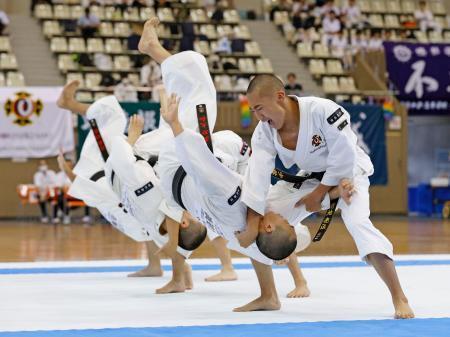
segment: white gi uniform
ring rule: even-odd
[[[173,144],[161,151],[159,166],[162,188],[166,196],[168,206],[178,207],[171,194],[173,177],[181,163],[187,174],[181,188],[181,198],[187,210],[209,229],[228,241],[227,247],[239,252],[261,263],[269,265],[273,262],[261,253],[255,242],[247,248],[241,247],[235,235],[235,231],[243,231],[246,227],[247,206],[240,199],[243,176],[241,175],[244,171],[247,163],[250,151],[245,146],[241,138],[231,131],[223,131],[212,134],[214,154],[211,153],[201,135],[185,128],[183,133],[177,136]],[[297,234],[301,236],[300,240],[301,244],[300,248],[305,248],[309,243],[310,239],[308,230],[299,226]],[[293,212],[289,208],[287,212]]]
[[[328,186],[337,186],[342,178],[353,178],[356,192],[352,197],[352,201],[350,205],[340,200],[338,204],[345,224],[357,246],[360,256],[364,258],[371,253],[382,253],[393,259],[393,247],[387,238],[377,229],[373,225],[369,218],[370,213],[368,188],[370,184],[368,178],[373,172],[373,166],[369,158],[357,144],[357,138],[350,126],[350,115],[341,107],[331,100],[314,97],[301,97],[291,96],[298,100],[300,111],[300,126],[297,145],[295,151],[284,148],[277,130],[270,127],[268,123],[259,122],[252,137],[252,153],[245,176],[242,199],[247,205],[260,214],[264,214],[270,183],[271,173],[275,165],[275,158],[278,154],[284,166],[289,167],[296,163],[303,171],[318,172],[326,171],[321,183]],[[301,190],[311,186],[312,180],[307,184],[303,184],[298,192],[290,191],[298,194],[298,201],[305,193]],[[278,195],[283,193],[277,190]],[[300,208],[295,209],[301,213]],[[276,187],[282,188],[283,184]]]
[[[88,108],[87,118],[96,120],[106,147],[110,155],[105,166],[92,133],[90,132],[83,147],[80,160],[73,172],[78,175],[88,178],[104,167],[106,178],[112,189],[120,199],[122,211],[126,211],[133,215],[143,227],[142,233],[147,234],[160,247],[167,242],[168,238],[159,234],[159,227],[165,216],[157,209],[163,198],[159,186],[159,180],[150,166],[146,161],[150,155],[158,155],[161,148],[173,137],[169,127],[161,118],[159,129],[140,136],[133,149],[125,140],[123,134],[126,124],[126,120],[118,101],[112,96],[108,96],[97,101]],[[173,55],[168,58],[161,64],[163,80],[168,95],[175,93],[182,98],[179,108],[180,120],[186,128],[198,129],[198,123],[195,114],[197,104],[206,104],[210,130],[214,128],[217,112],[216,93],[205,58],[199,53],[189,51]],[[189,258],[190,252],[178,247],[177,252]],[[143,157],[145,161],[136,161],[135,154]],[[126,222],[122,226],[115,227],[127,229]],[[82,193],[83,189],[74,190]],[[138,241],[146,241],[144,237]]]
[[[206,104],[210,133],[214,129],[217,113],[216,91],[210,75],[207,63],[205,57],[197,52],[189,51],[185,51],[168,57],[161,65],[163,83],[168,96],[174,93],[180,98],[179,111],[179,119],[184,128],[188,128],[198,131],[198,122],[196,116],[196,105],[201,104]],[[155,149],[160,150],[173,136],[172,132],[168,124],[160,117],[159,128],[143,135],[138,139],[135,145],[135,154],[143,156],[149,153],[154,154]]]
[[[33,177],[33,181],[35,186],[37,187],[40,192],[44,192],[50,188],[56,185],[56,175],[54,171],[49,169],[48,169],[44,172],[40,171],[40,170],[35,173]]]
[[[91,131],[86,139],[92,139],[83,145],[82,154],[76,170],[77,177],[69,190],[69,194],[86,202],[89,206],[96,207],[111,224],[126,235],[137,241],[153,241],[159,248],[168,242],[168,235],[161,235],[159,230],[164,218],[164,214],[158,210],[163,197],[159,187],[159,180],[156,176],[153,169],[147,161],[149,155],[157,154],[159,143],[155,142],[154,146],[147,144],[146,151],[140,151],[140,155],[144,156],[144,160],[136,160],[133,149],[127,142],[123,133],[125,126],[125,116],[116,99],[112,96],[108,96],[97,101],[89,107],[87,114],[88,118],[96,120],[101,134],[109,153],[108,161],[104,162]],[[96,182],[89,180],[92,174],[103,169],[105,173],[105,177]],[[191,253],[179,247],[177,251],[185,257],[189,257]],[[147,139],[150,143],[154,137],[148,135]]]

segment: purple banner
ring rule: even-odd
[[[387,68],[390,80],[398,92],[397,97],[403,104],[407,106],[410,114],[420,114],[424,115],[433,114],[450,114],[450,44],[429,44],[398,42],[384,42]]]

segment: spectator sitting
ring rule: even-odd
[[[334,12],[336,16],[338,16],[340,15],[340,11],[339,7],[335,6],[334,1],[335,0],[327,0],[326,2],[320,9],[321,16],[325,17],[326,16],[331,12]]]
[[[141,32],[137,30],[139,29],[137,25],[132,25],[132,31],[130,35],[128,36],[127,41],[127,46],[128,50],[138,50],[138,44],[141,36]]]
[[[285,90],[288,96],[289,95],[293,95],[300,96],[303,90],[303,88],[301,84],[297,83],[296,76],[294,73],[290,73],[288,74],[287,75],[287,82],[285,85]]]
[[[353,39],[351,41],[352,52],[355,56],[358,52],[364,52],[367,50],[368,46],[368,42],[366,37],[361,30],[357,30],[355,36],[351,38]]]
[[[55,184],[56,177],[54,171],[49,169],[45,160],[40,160],[38,170],[34,175],[33,180],[35,185],[38,190],[38,199],[39,205],[41,212],[41,223],[48,223],[49,221],[47,210],[47,203],[49,200],[49,196],[52,188]]]
[[[57,204],[54,209],[54,217],[53,222],[58,224],[59,220],[59,214],[61,210],[63,217],[63,223],[68,225],[71,221],[70,216],[70,207],[67,200],[72,198],[66,194],[67,191],[70,187],[71,183],[71,179],[76,178],[73,174],[73,161],[64,159],[64,154],[60,153],[57,158],[58,165],[61,171],[56,174],[56,185],[58,188],[58,193]],[[89,207],[85,205],[85,214],[82,220],[85,224],[91,221]]]
[[[211,17],[211,21],[214,23],[222,23],[224,19],[224,11],[221,5],[218,5],[213,13]]]
[[[122,77],[121,81],[117,84],[114,90],[114,95],[120,103],[121,102],[138,102],[138,98],[137,91],[135,87],[131,82],[125,73]]]
[[[81,31],[83,38],[86,39],[94,36],[94,35],[98,30],[99,24],[100,26],[100,21],[96,15],[90,13],[90,9],[86,7],[85,11],[85,15],[79,18],[77,24]]]
[[[371,51],[378,51],[383,50],[383,41],[381,37],[381,32],[378,30],[374,30],[372,33],[372,35],[368,43],[368,50]]]
[[[4,35],[3,34],[5,30],[8,26],[10,22],[8,17],[6,13],[2,10],[0,10],[0,35]]]
[[[433,29],[439,32],[441,31],[441,29],[440,25],[436,22],[432,13],[427,7],[427,5],[426,1],[419,1],[419,9],[416,10],[414,14],[415,19],[421,31],[426,32],[428,28],[429,29]]]
[[[336,14],[334,11],[330,11],[323,20],[322,23],[323,33],[324,31],[323,38],[323,43],[328,45],[331,41],[334,35],[336,35],[341,29],[341,24],[339,20],[337,19]]]
[[[161,69],[159,64],[153,60],[147,59],[147,63],[141,68],[140,75],[140,82],[142,86],[153,87],[158,84],[162,83],[162,74]]]
[[[345,36],[344,35],[342,30],[341,30],[332,38],[331,43],[331,54],[334,56],[342,59],[344,67],[347,70],[351,68],[353,63],[352,60],[352,56],[350,52],[349,51],[347,37]]]
[[[232,52],[231,47],[231,43],[229,37],[226,35],[224,35],[218,40],[217,45],[214,51],[214,52],[219,53],[224,53],[229,54]]]
[[[342,12],[345,16],[346,20],[346,26],[349,28],[362,28],[361,26],[363,22],[361,14],[361,11],[358,5],[356,4],[356,0],[349,0],[347,5],[343,8]]]

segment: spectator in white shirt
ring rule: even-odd
[[[114,95],[120,103],[121,102],[138,102],[138,98],[137,91],[135,87],[131,82],[127,76],[128,75],[124,75],[121,80],[116,86],[114,90]]]
[[[162,76],[161,69],[158,63],[157,63],[153,60],[148,60],[148,62],[141,68],[140,75],[140,82],[142,86],[152,87],[162,82]]]
[[[362,21],[361,12],[359,7],[356,3],[356,0],[349,0],[347,5],[343,8],[343,11],[342,11],[346,18],[346,23],[348,28],[358,27],[359,28],[361,27]]]
[[[49,202],[52,190],[56,182],[56,176],[54,171],[49,169],[47,164],[45,160],[40,160],[38,170],[34,175],[33,180],[36,187],[38,191],[38,199],[39,205],[41,212],[41,223],[48,223],[49,221],[47,210],[47,203]]]
[[[3,35],[4,30],[7,28],[10,22],[9,18],[6,13],[2,10],[0,10],[0,35]]]
[[[95,15],[90,13],[90,10],[88,6],[86,9],[85,7],[85,15],[79,18],[77,24],[81,31],[83,38],[87,39],[88,38],[93,37],[96,32],[97,32],[100,25],[100,21],[98,17]]]
[[[432,13],[427,7],[427,5],[426,1],[419,1],[419,9],[416,10],[414,14],[415,18],[416,21],[421,30],[421,31],[426,32],[428,28],[429,29],[433,29],[439,32],[441,31],[441,29],[440,25],[436,22]]]
[[[73,200],[75,200],[66,194],[67,190],[70,188],[71,182],[71,178],[74,179],[74,177],[69,177],[67,172],[72,172],[73,166],[73,161],[65,159],[62,152],[58,155],[57,160],[60,171],[56,175],[56,180],[55,184],[58,189],[57,203],[54,209],[53,223],[59,223],[61,214],[63,217],[63,224],[70,224],[71,220],[70,215],[70,208],[68,198]],[[89,207],[85,205],[84,210],[84,216],[81,220],[85,223],[89,223],[91,221]]]
[[[322,22],[322,26],[324,34],[323,37],[323,43],[329,45],[334,35],[336,35],[341,29],[341,23],[337,17],[336,18],[336,14],[334,11],[330,11],[325,17]]]
[[[351,40],[352,53],[355,55],[359,52],[364,52],[367,50],[368,46],[368,42],[366,37],[362,31],[358,30],[355,35]]]
[[[371,51],[379,51],[383,50],[383,41],[381,37],[381,32],[378,30],[376,30],[372,32],[372,35],[368,43],[368,50]]]
[[[331,54],[334,56],[342,59],[344,67],[344,69],[348,69],[347,70],[351,68],[353,63],[352,60],[352,55],[350,49],[349,51],[348,41],[346,35],[345,37],[342,30],[341,30],[334,36],[333,37],[331,41]]]
[[[328,13],[333,12],[334,12],[336,16],[338,16],[340,15],[340,11],[339,7],[335,6],[334,1],[335,0],[327,0],[325,4],[320,8],[320,12],[322,16],[327,16]]]

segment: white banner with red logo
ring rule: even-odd
[[[61,87],[27,87],[23,88],[0,88],[0,158],[39,158],[55,156],[59,153],[60,149],[64,152],[74,151],[74,137],[72,116],[70,112],[57,107],[56,101],[62,89]]]

